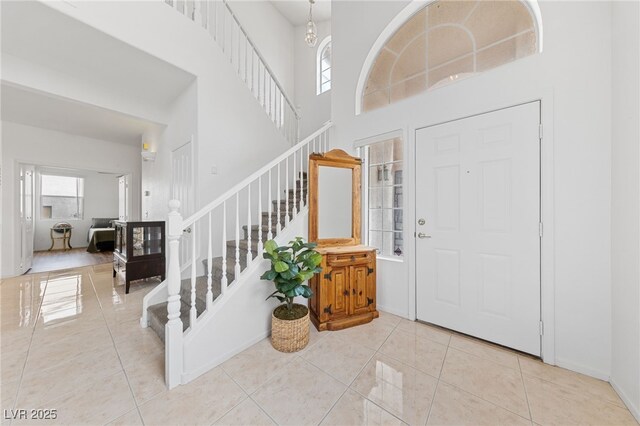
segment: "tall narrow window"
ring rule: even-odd
[[[79,177],[48,175],[42,174],[41,179],[41,218],[62,219],[82,219],[84,207],[83,205],[84,197],[84,179]]]
[[[368,169],[365,183],[367,190],[367,228],[368,244],[379,249],[380,256],[395,257],[402,257],[404,252],[403,237],[403,161],[403,145],[401,137],[397,137],[364,146],[365,163]]]
[[[317,67],[317,95],[321,94],[331,89],[331,37],[326,37],[320,44],[318,48]]]

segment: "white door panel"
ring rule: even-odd
[[[119,192],[119,221],[126,221],[130,220],[131,216],[131,209],[130,202],[131,196],[130,189],[131,175],[123,175],[118,178]]]
[[[183,218],[187,218],[194,213],[195,202],[194,197],[194,178],[192,145],[191,141],[186,144],[172,151],[172,170],[171,193],[171,199],[175,199],[180,201],[180,212]],[[191,263],[193,254],[192,251],[192,232],[184,232],[180,241],[180,264],[182,269]]]
[[[20,272],[25,273],[32,267],[34,247],[34,210],[35,202],[34,198],[35,186],[35,166],[20,164],[19,169],[20,188],[19,211],[21,238],[21,253]]]
[[[540,218],[539,103],[535,102],[422,129],[416,130],[416,217],[425,219],[425,225],[416,225],[416,232],[427,236],[416,241],[417,318],[533,354],[540,355],[539,321],[540,317],[540,251],[539,222]]]

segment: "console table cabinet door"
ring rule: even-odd
[[[350,313],[349,310],[349,267],[344,267],[333,268],[330,274],[330,279],[328,280],[327,293],[329,299],[330,311],[329,320],[337,319],[346,316]]]
[[[314,294],[309,303],[312,321],[319,330],[337,330],[369,322],[379,315],[376,309],[376,259],[374,249],[364,249],[360,245],[360,251],[346,252],[344,246],[338,254],[322,249],[323,260],[321,264],[322,272],[312,278],[310,285]]]
[[[350,267],[352,276],[353,277],[351,281],[352,287],[351,295],[352,303],[352,313],[357,314],[364,313],[369,311],[369,306],[367,302],[369,295],[367,291],[367,273],[368,269],[367,265],[359,265],[359,266]]]

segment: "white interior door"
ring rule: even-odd
[[[416,136],[416,279],[417,319],[432,323],[529,353],[540,356],[540,143],[539,138],[540,102],[534,102],[418,130]]]
[[[20,265],[21,273],[27,272],[32,266],[34,246],[34,195],[35,183],[34,179],[35,169],[34,165],[26,165],[20,164],[19,169],[20,188],[19,203],[20,233],[21,231],[21,261]]]
[[[119,209],[119,220],[126,221],[130,220],[131,215],[130,208],[130,187],[131,175],[123,175],[118,178]]]
[[[175,199],[181,201],[180,212],[184,219],[194,213],[195,202],[194,197],[194,180],[193,159],[192,144],[190,140],[188,143],[172,151],[172,169],[171,192],[171,199]],[[180,263],[181,267],[185,267],[191,263],[192,255],[192,235],[191,230],[186,230],[180,242]]]

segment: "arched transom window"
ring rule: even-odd
[[[498,66],[538,52],[536,26],[531,12],[525,4],[517,0],[478,0],[472,1],[440,0],[428,4],[409,19],[391,36],[379,52],[369,72],[362,95],[362,111],[369,111],[419,93]]]

